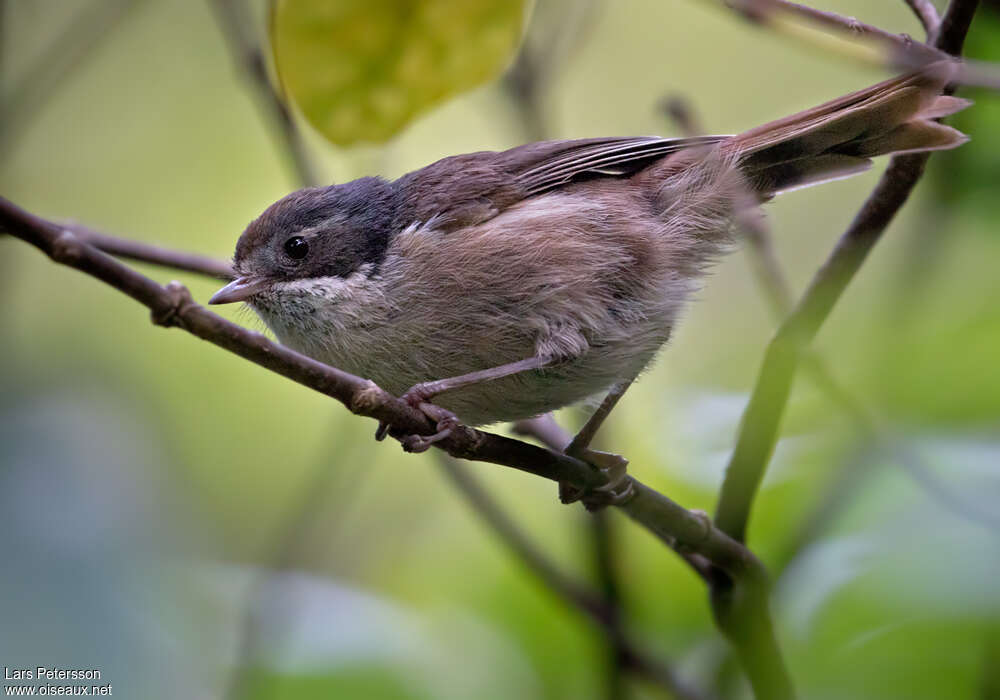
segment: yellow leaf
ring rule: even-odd
[[[501,72],[511,60],[520,41],[528,0],[273,0],[270,33],[276,68],[283,88],[309,122],[335,144],[348,145],[363,141],[384,142],[396,134],[414,117],[452,96],[488,81]]]

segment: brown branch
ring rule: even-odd
[[[182,285],[174,282],[164,287],[97,249],[66,228],[28,213],[0,196],[0,229],[37,247],[56,262],[74,268],[100,280],[149,307],[154,324],[177,327],[252,362],[341,402],[353,413],[386,422],[407,433],[432,434],[436,429],[424,415],[371,382],[316,361],[231,322],[195,303]],[[636,496],[616,506],[669,545],[688,548],[735,577],[764,575],[763,567],[750,551],[714,527],[702,516],[686,509],[631,477]],[[436,445],[455,457],[498,464],[587,490],[607,485],[606,477],[585,462],[520,441],[462,426]]]
[[[115,260],[66,229],[31,214],[0,197],[0,228],[42,250],[58,263],[69,266],[101,280],[151,309],[153,322],[168,327],[178,327],[268,369],[342,402],[352,413],[383,420],[408,433],[429,434],[435,430],[425,416],[372,383],[323,364],[270,341],[262,335],[237,326],[195,304],[184,287],[174,282],[164,287]],[[749,592],[731,597],[735,604],[727,607],[736,610],[748,601],[757,607],[757,614],[767,616],[767,579],[765,569],[749,550],[712,525],[705,516],[688,510],[630,476],[633,497],[616,506],[668,545],[710,562],[719,579],[738,584],[729,589]],[[556,452],[462,426],[436,445],[456,457],[503,465],[586,490],[606,485],[606,478],[591,466]],[[752,636],[762,653],[779,667],[785,682],[776,686],[753,669],[748,669],[760,698],[791,698],[790,692],[781,692],[788,685],[772,633]],[[630,654],[625,660],[635,671],[648,675],[665,673],[660,665],[642,655]],[[744,643],[738,636],[740,626],[720,626],[735,643]],[[752,619],[744,613],[732,619]]]
[[[196,304],[182,285],[173,282],[165,287],[131,269],[86,242],[69,230],[34,216],[0,197],[0,227],[39,248],[57,262],[77,269],[101,280],[145,305],[151,310],[154,324],[178,327],[255,363],[338,400],[354,413],[386,421],[404,431],[428,434],[434,430],[425,416],[368,381],[328,366],[268,340],[261,334],[240,327]],[[601,475],[583,462],[514,440],[464,427],[442,445],[456,457],[469,457],[515,467],[554,480],[580,481],[590,489],[605,481]]]
[[[164,287],[134,271],[79,238],[74,233],[28,213],[0,197],[0,228],[46,252],[53,260],[94,276],[149,307],[155,324],[177,327],[340,401],[352,412],[386,421],[404,431],[426,434],[434,430],[425,417],[372,383],[317,362],[216,316],[192,301],[186,289],[175,283]],[[632,478],[634,497],[618,507],[669,545],[698,553],[734,580],[759,582],[751,588],[758,591],[766,576],[762,566],[748,550],[713,527],[707,519],[689,511]],[[501,464],[585,489],[603,485],[604,478],[588,465],[560,454],[503,437],[463,427],[438,445],[457,457]],[[630,645],[622,647],[621,662],[642,675],[682,688],[670,670]],[[778,698],[788,695],[767,695]]]
[[[535,438],[551,449],[561,452],[570,443],[572,436],[559,425],[551,414],[545,414],[539,417],[517,421],[512,424],[512,431],[516,434]],[[711,569],[711,564],[705,557],[691,552],[674,542],[670,544],[684,561],[690,565],[696,574],[708,582]],[[594,532],[594,540],[598,539],[604,533]],[[601,575],[609,576],[605,570]]]
[[[178,251],[146,243],[104,234],[79,223],[69,222],[62,224],[64,229],[70,231],[81,240],[92,245],[100,250],[115,256],[168,268],[196,273],[219,279],[228,280],[234,277],[232,266],[228,263],[211,257],[189,252]]]
[[[268,69],[268,64],[247,3],[243,0],[208,0],[220,28],[226,39],[235,64],[247,80],[262,116],[276,127],[271,132],[278,134],[283,151],[288,157],[292,171],[300,186],[316,185],[322,182],[309,155],[306,145],[284,98],[272,83]]]
[[[931,43],[920,42],[905,34],[895,34],[856,19],[785,0],[708,0],[717,5],[722,4],[735,10],[754,23],[767,28],[871,64],[887,67],[892,70],[910,70],[934,61],[953,59],[958,52],[950,50],[935,40]],[[1000,90],[1000,67],[993,63],[964,60],[958,71],[957,84]]]
[[[748,19],[769,28],[788,31],[800,26],[815,26],[836,34],[846,36],[852,40],[860,40],[875,47],[884,62],[894,69],[909,69],[951,57],[936,47],[916,41],[907,35],[891,33],[880,28],[860,21],[853,17],[846,17],[833,12],[820,10],[787,0],[722,0],[726,5],[738,11]],[[793,20],[797,25],[782,24]]]
[[[895,156],[885,173],[792,313],[781,326],[769,346],[743,419],[735,449],[728,466],[717,509],[716,523],[724,532],[743,542],[751,507],[776,441],[778,426],[789,395],[794,374],[807,348],[839,298],[910,193],[924,171],[929,154]],[[936,43],[942,49],[957,53],[967,32],[978,0],[953,0],[944,18]]]

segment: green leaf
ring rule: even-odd
[[[451,96],[492,79],[510,62],[521,38],[527,0],[272,0],[271,39],[277,71],[284,89],[312,125],[337,145],[349,145],[362,141],[383,142],[395,135],[413,118]]]

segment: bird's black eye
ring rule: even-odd
[[[302,260],[308,254],[309,248],[308,242],[302,236],[296,236],[286,240],[283,246],[285,254],[295,260]]]

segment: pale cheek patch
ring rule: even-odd
[[[321,303],[328,303],[335,302],[344,296],[351,286],[349,280],[341,277],[332,276],[319,278],[301,279],[275,283],[272,288],[272,294],[276,297],[275,301],[280,304],[298,301],[316,300]]]
[[[346,278],[336,276],[294,280],[276,283],[267,294],[259,295],[254,306],[261,317],[284,343],[307,352],[327,347],[336,337],[366,325],[381,317],[386,305],[378,280],[369,277],[373,267],[366,264]]]

